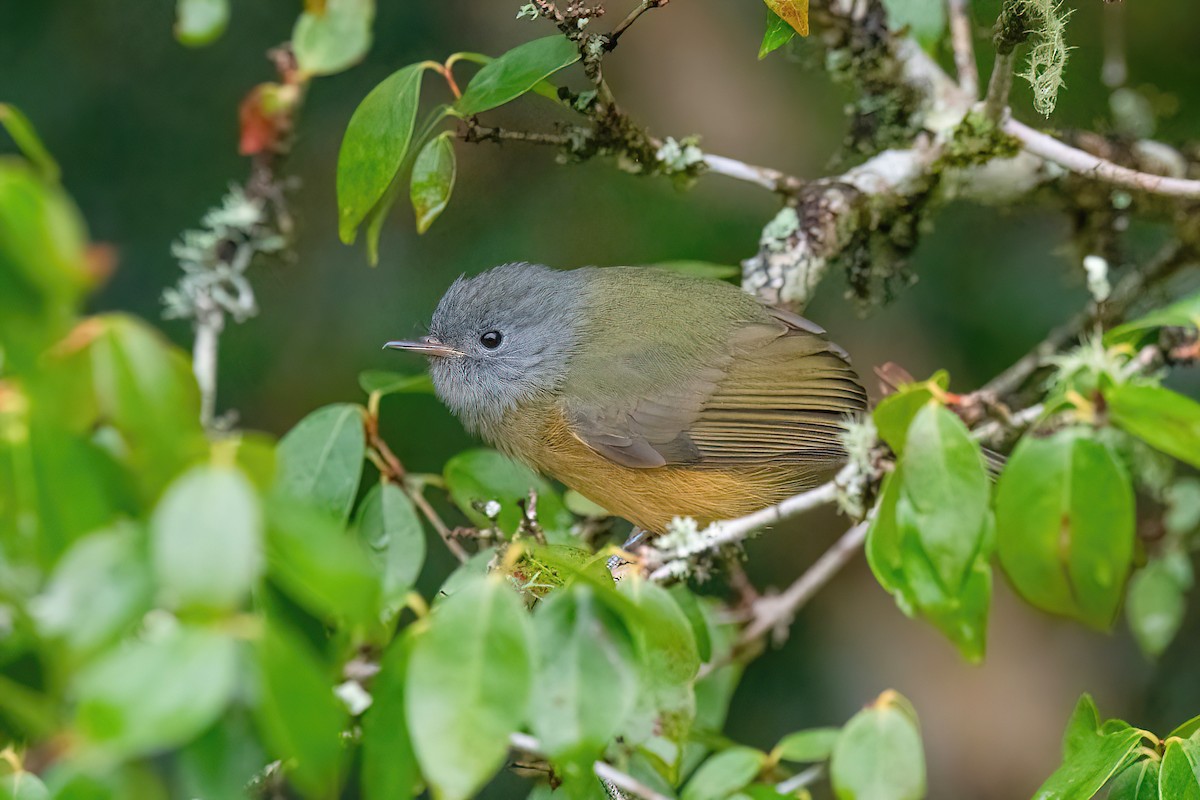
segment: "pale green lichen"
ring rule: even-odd
[[[800,223],[799,216],[795,208],[790,206],[785,206],[778,213],[763,229],[760,242],[763,248],[771,252],[778,252],[787,248],[789,238],[799,230]]]
[[[1001,17],[1002,24],[1006,17],[1017,22],[1026,35],[1032,35],[1034,39],[1025,70],[1018,74],[1029,83],[1033,91],[1033,103],[1036,110],[1047,117],[1054,111],[1059,91],[1065,86],[1064,73],[1070,48],[1066,45],[1065,30],[1071,11],[1063,8],[1061,0],[1012,0],[1006,5]]]
[[[656,152],[656,157],[665,170],[669,173],[683,172],[694,166],[703,162],[703,153],[697,145],[697,137],[686,137],[682,140],[677,140],[672,137],[668,136]]]
[[[535,20],[539,17],[539,13],[536,7],[531,3],[527,3],[520,7],[516,15],[516,20],[525,19],[531,19]]]

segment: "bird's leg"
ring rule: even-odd
[[[644,529],[635,526],[630,535],[622,546],[622,551],[628,551],[630,548],[639,543],[646,537],[647,533]],[[608,559],[607,564],[608,571],[613,572],[617,567],[629,562],[622,558],[620,554],[615,554]]]

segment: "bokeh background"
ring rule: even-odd
[[[496,53],[548,31],[514,19],[516,0],[379,0],[375,45],[363,65],[312,85],[287,170],[300,180],[291,205],[300,225],[293,261],[257,264],[251,271],[262,313],[222,338],[219,408],[237,410],[241,425],[280,434],[320,403],[360,398],[355,375],[365,368],[417,368],[378,348],[382,341],[419,333],[452,278],[513,259],[565,267],[694,259],[734,264],[754,252],[761,227],[777,210],[775,198],[758,189],[711,175],[684,193],[662,180],[632,178],[605,162],[559,166],[551,150],[518,144],[458,145],[459,177],[452,203],[430,232],[418,238],[406,205],[398,205],[383,233],[381,265],[369,269],[362,251],[337,242],[333,176],[340,136],[356,104],[374,84],[402,65],[460,50]],[[802,614],[785,646],[753,662],[734,700],[727,731],[745,743],[768,748],[784,733],[807,726],[839,723],[886,687],[911,697],[922,717],[933,798],[1027,798],[1058,762],[1061,729],[1081,690],[1093,692],[1103,713],[1161,731],[1200,711],[1200,609],[1192,609],[1183,633],[1157,667],[1141,658],[1123,626],[1107,635],[1048,618],[1019,603],[999,578],[986,665],[970,668],[930,627],[904,618],[860,561],[828,587]],[[122,309],[159,321],[161,291],[177,277],[168,246],[248,171],[237,151],[237,103],[252,85],[275,77],[263,53],[288,37],[300,3],[289,0],[234,0],[230,30],[210,48],[188,50],[171,37],[174,4],[165,0],[0,1],[0,97],[29,114],[62,165],[66,185],[82,208],[95,239],[115,246],[119,268],[92,303],[94,310]],[[1066,219],[1049,206],[990,209],[957,204],[938,212],[912,261],[918,282],[888,306],[861,319],[833,277],[807,312],[851,352],[864,375],[873,365],[895,360],[920,377],[945,366],[959,391],[974,388],[1020,355],[1087,299]],[[814,178],[849,165],[838,159],[849,89],[830,83],[815,42],[799,42],[760,63],[756,58],[763,16],[759,2],[679,0],[641,20],[606,64],[609,81],[625,106],[658,135],[702,134],[704,149]],[[1180,142],[1200,132],[1200,60],[1191,56],[1200,27],[1200,7],[1176,0],[1138,0],[1115,6],[1079,0],[1067,33],[1074,50],[1053,126],[1109,129],[1109,90],[1100,82],[1104,14],[1123,14],[1132,84],[1162,113],[1156,136]],[[431,396],[395,396],[384,401],[385,435],[411,470],[431,471],[472,442]],[[756,584],[782,586],[794,578],[844,527],[832,514],[807,517],[751,542],[747,567]],[[493,120],[550,129],[547,106],[533,102],[492,113]],[[999,3],[983,0],[973,6],[985,79],[988,71],[986,35]],[[191,332],[183,322],[161,322],[170,337],[187,347]],[[1019,116],[1036,122],[1021,89],[1013,100]],[[1138,231],[1139,248],[1152,246],[1156,231]],[[494,796],[518,791],[515,783],[501,783]],[[443,91],[429,78],[426,93]]]

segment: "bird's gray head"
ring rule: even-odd
[[[540,265],[514,263],[501,265],[472,278],[460,277],[443,296],[433,316],[429,335],[416,342],[390,342],[385,346],[428,354],[435,392],[470,431],[488,434],[510,409],[533,399],[553,394],[565,378],[568,362],[577,344],[578,317],[582,306],[582,271],[560,272]]]

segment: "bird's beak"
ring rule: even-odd
[[[415,341],[389,341],[385,343],[384,349],[394,349],[408,351],[436,357],[460,357],[465,355],[462,351],[445,344],[429,336],[425,336]]]

